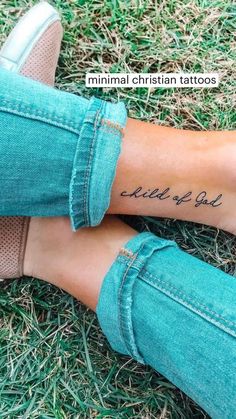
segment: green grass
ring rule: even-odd
[[[130,110],[130,116],[165,125],[195,129],[236,129],[235,95],[236,81],[236,46],[235,41],[236,19],[236,8],[232,1],[222,0],[181,0],[159,1],[150,0],[116,1],[57,0],[51,3],[59,8],[62,14],[65,31],[61,57],[57,74],[57,87],[89,97],[93,94],[106,99],[123,99]],[[2,283],[0,290],[0,418],[38,418],[42,419],[99,418],[203,418],[207,415],[195,404],[165,379],[154,371],[112,351],[101,331],[94,315],[65,293],[39,280],[24,279]],[[193,255],[208,262],[224,271],[236,276],[235,262],[236,244],[235,238],[214,228],[176,221],[135,217],[126,217],[126,221],[140,231],[148,229],[162,237],[176,240],[181,247]],[[174,71],[178,70],[201,72],[213,71],[221,73],[222,81],[218,89],[165,89],[150,90],[142,88],[136,89],[85,89],[85,74],[89,71],[143,72]],[[26,7],[36,2],[24,1],[2,0],[0,6],[0,36],[2,42]]]

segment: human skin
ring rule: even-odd
[[[121,249],[137,232],[113,216],[107,214],[100,226],[93,228],[82,228],[76,232],[72,232],[69,218],[65,217],[45,218],[31,218],[28,238],[25,255],[24,266],[24,274],[28,276],[34,276],[45,280],[63,289],[70,294],[95,311],[98,303],[101,287],[105,276]],[[219,179],[219,183],[225,191],[227,185],[226,171],[223,177]],[[127,186],[133,186],[129,178],[123,178]],[[212,174],[211,170],[206,170],[206,175],[215,179]],[[194,166],[189,180],[194,178],[195,167]],[[143,166],[142,171],[143,176],[145,177],[145,169]],[[136,164],[142,167],[139,158]],[[222,207],[212,207],[212,211]],[[193,184],[187,182],[188,176],[186,178],[186,185]],[[147,168],[146,172],[151,172],[151,168]],[[207,176],[206,181],[207,185],[211,186],[211,182],[207,183]],[[121,157],[119,165],[123,162]],[[162,166],[164,168],[164,160]],[[138,201],[138,197],[134,200]],[[120,187],[123,187],[122,182]],[[174,176],[174,169],[172,173]]]
[[[234,131],[191,131],[159,126],[129,118],[125,130],[121,155],[118,162],[116,177],[113,185],[110,206],[108,213],[115,214],[134,214],[173,218],[201,223],[223,229],[236,235],[236,195],[235,190],[236,170],[236,136]]]
[[[236,199],[235,189],[236,145],[235,133],[229,131],[215,132],[211,131],[199,132],[162,127],[134,120],[129,118],[124,136],[122,152],[118,164],[116,176],[113,186],[109,213],[141,214],[182,219],[214,226],[236,234],[236,219],[235,215]],[[25,257],[24,273],[29,276],[35,276],[48,281],[62,288],[91,308],[95,310],[102,281],[105,275],[122,246],[137,233],[119,220],[107,215],[101,225],[95,228],[83,228],[75,233],[71,231],[69,219],[65,217],[45,218],[31,218]],[[198,198],[204,190],[206,194],[205,198]],[[134,193],[141,186],[142,191]],[[146,191],[146,197],[139,196]],[[83,274],[78,276],[78,269]]]
[[[91,228],[83,228],[75,232],[71,231],[70,221],[68,217],[31,218],[24,261],[24,274],[27,276],[37,277],[55,285],[61,288],[95,311],[98,300],[100,290],[104,277],[118,254],[120,248],[134,236],[138,233],[137,232],[117,218],[113,216],[106,216],[99,227]]]

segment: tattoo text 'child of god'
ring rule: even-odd
[[[213,208],[218,207],[222,205],[222,199],[223,195],[220,194],[212,199],[208,197],[207,191],[202,191],[196,194],[194,194],[191,190],[183,194],[178,195],[172,194],[170,186],[162,190],[160,188],[148,189],[144,189],[141,185],[131,192],[123,191],[121,194],[122,197],[135,198],[156,199],[160,201],[169,200],[173,200],[177,206],[190,202],[194,203],[194,207],[198,208],[202,206],[209,206]]]

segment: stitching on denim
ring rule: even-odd
[[[149,238],[148,240],[143,242],[140,247],[135,254],[137,256],[133,265],[131,266],[135,269],[140,270],[142,267],[144,270],[143,266],[145,263],[147,259],[147,256],[141,256],[140,253],[142,253],[144,246],[149,243],[150,239],[152,242],[153,238]],[[157,246],[156,243],[154,243],[154,247],[152,249],[152,254],[156,251],[160,251],[166,248],[167,247],[173,247],[178,248],[175,242],[170,241],[167,243],[165,243],[165,245],[161,247]],[[126,265],[127,263],[127,259],[125,254],[119,253],[119,255],[117,256],[119,263]],[[151,256],[150,254],[149,257]]]
[[[89,204],[89,199],[88,197],[90,180],[91,164],[93,158],[94,150],[94,145],[96,140],[98,121],[104,105],[103,103],[102,106],[96,111],[94,121],[89,123],[93,123],[93,135],[91,139],[89,150],[89,154],[87,162],[87,168],[85,172],[85,178],[83,190],[83,194],[84,198],[83,200],[83,204],[85,223],[87,226],[89,223],[89,215],[90,211]]]
[[[12,100],[9,100],[4,97],[0,95],[0,103],[4,105],[3,110],[5,109],[5,110],[9,112],[18,111],[26,113],[27,116],[32,116],[30,115],[37,117],[37,116],[41,116],[47,119],[50,123],[57,122],[64,123],[65,119],[63,117],[59,117],[55,114],[52,114],[45,112],[45,109],[39,110],[41,109],[33,110],[32,112],[32,106],[31,104],[27,104],[20,102],[16,103],[16,98],[14,103],[12,103]],[[75,129],[76,129],[75,126],[74,121],[70,120],[66,121],[68,122],[69,126]]]
[[[122,256],[125,260],[122,261],[122,259],[121,259],[121,263],[127,264],[126,260],[127,258],[130,259],[131,257],[129,256],[134,256],[136,257],[131,259],[133,259],[136,260],[143,248],[146,242],[143,242],[140,246],[136,253],[134,253],[131,251],[125,248],[121,248],[119,254],[119,256],[122,258]],[[143,258],[144,260],[146,259],[144,258]],[[132,267],[134,267],[133,264]]]
[[[127,279],[127,276],[132,265],[137,256],[136,254],[134,259],[130,260],[128,264],[126,262],[127,268],[124,273],[119,287],[118,300],[118,307],[120,308],[122,304],[122,290]],[[131,354],[135,359],[136,353],[138,358],[143,360],[142,356],[139,353],[139,351],[134,338],[134,334],[131,316],[131,307],[129,311],[131,322],[131,327],[132,327],[130,339],[128,343],[130,346],[132,352]],[[124,331],[122,323],[122,318],[121,311],[119,308],[119,312],[118,315],[121,334],[124,343],[129,353],[129,349],[127,346],[126,340],[124,335]],[[134,284],[135,280],[133,283]],[[132,288],[133,290],[133,285]]]
[[[103,125],[104,126],[100,126],[99,129],[101,131],[112,134],[114,136],[118,137],[122,136],[121,132],[114,128],[113,128]]]
[[[148,240],[144,240],[139,247],[135,253],[125,248],[121,248],[117,260],[122,264],[126,266],[126,270],[125,271],[119,288],[118,305],[120,307],[122,303],[121,298],[122,292],[122,288],[123,288],[126,280],[129,273],[130,269],[133,269],[137,271],[135,274],[136,276],[132,283],[132,287],[131,292],[133,289],[134,284],[138,277],[138,273],[143,264],[147,259],[139,256],[142,252],[144,247],[150,243],[150,237]],[[131,354],[135,359],[135,357],[141,362],[145,361],[140,353],[135,341],[133,326],[132,321],[131,314],[130,312],[131,326],[132,328],[129,337],[128,345],[130,346],[132,352]],[[119,322],[122,338],[123,336],[123,341],[128,351],[129,351],[126,341],[122,324],[121,312],[119,310]],[[154,246],[153,251],[156,250]]]
[[[198,301],[193,299],[189,302],[186,295],[178,290],[178,289],[165,281],[165,285],[169,288],[162,286],[162,280],[158,278],[154,275],[147,271],[143,268],[139,274],[139,278],[144,281],[158,289],[169,297],[174,299],[188,307],[203,317],[208,319],[225,331],[235,335],[236,337],[236,331],[231,327],[236,328],[236,323],[226,319],[222,316],[207,306]],[[119,255],[117,260],[123,265],[126,265],[127,268],[126,273],[130,267],[134,268],[138,268],[138,262],[137,264],[138,257],[131,263],[127,266],[127,259],[127,256],[123,255]],[[221,322],[224,322],[227,326],[226,326]]]
[[[130,250],[125,248],[121,248],[117,258],[117,262],[125,266],[126,268],[123,275],[119,288],[118,297],[118,307],[121,307],[122,303],[122,291],[130,269],[137,270],[130,275],[135,275],[135,279],[133,280],[131,292],[135,282],[138,279],[140,271],[148,258],[140,256],[142,252],[144,247],[149,246],[153,239],[149,237],[148,240],[145,240],[139,245],[136,253],[134,253]],[[126,340],[123,327],[121,311],[119,309],[119,316],[118,314],[119,322],[119,327],[121,331],[121,335],[124,343],[129,353],[129,346],[132,352],[131,354],[135,359],[135,355],[139,359],[140,363],[145,361],[140,353],[135,341],[134,332],[132,322],[132,318],[131,321],[131,327],[132,327],[128,342],[126,344]],[[160,248],[157,246],[153,246],[153,248],[149,248],[154,251]],[[169,246],[170,242],[166,245]],[[131,312],[130,314],[130,319],[131,317]]]
[[[0,106],[0,111],[13,114],[20,116],[22,116],[29,119],[41,121],[67,130],[72,132],[76,134],[79,134],[79,130],[71,126],[64,123],[62,119],[55,117],[53,120],[46,116],[45,116],[39,112],[37,113],[28,113],[23,110],[23,111],[19,108],[20,109],[15,109],[9,108],[2,106]]]
[[[74,207],[74,199],[75,201],[74,194],[74,181],[77,175],[77,168],[75,167],[73,167],[72,172],[70,185],[69,198],[69,207],[73,230],[76,230],[75,214]],[[86,116],[85,114],[81,127],[82,127],[80,131],[78,136],[77,141],[75,152],[75,156],[76,154],[78,149],[78,145],[80,140],[81,131],[85,122]]]
[[[132,252],[124,248],[121,248],[119,252],[120,255],[123,256],[124,256],[130,259],[134,259],[136,256],[137,255]]]
[[[93,135],[91,139],[88,156],[87,165],[87,166],[84,177],[83,197],[83,207],[85,222],[87,226],[89,222],[89,216],[88,201],[89,175],[90,169],[90,165],[93,147],[94,142],[94,138],[96,134],[97,119],[99,114],[99,109],[97,112],[96,110],[95,118],[93,124]],[[88,123],[92,123],[92,121]]]
[[[70,216],[72,221],[72,225],[74,232],[76,229],[75,215],[74,206],[74,193],[75,179],[77,175],[77,170],[76,165],[74,168],[75,162],[75,160],[73,163],[73,165],[71,179],[70,185],[69,196],[69,206]],[[78,147],[78,143],[80,138],[78,135],[77,142],[75,152],[74,160],[76,155]]]
[[[219,314],[213,310],[212,311],[209,307],[194,299],[193,300],[192,298],[190,303],[187,299],[187,295],[182,292],[180,292],[177,288],[165,281],[165,285],[169,286],[168,287],[168,288],[162,286],[162,280],[161,280],[147,271],[143,270],[141,277],[144,281],[148,282],[149,280],[151,285],[156,286],[156,281],[160,285],[156,287],[161,290],[162,290],[168,294],[172,297],[176,297],[185,304],[202,314],[208,314],[203,311],[201,313],[200,309],[208,311],[211,315],[217,317],[218,319],[223,321],[230,326],[235,327],[236,327],[236,323],[224,318],[224,317]],[[214,318],[209,316],[210,320],[215,320]],[[223,326],[221,323],[217,323],[220,324]]]
[[[135,256],[139,256],[135,258],[134,263],[132,266],[133,269],[140,271],[143,267],[144,261],[145,263],[146,258],[143,258],[138,255],[138,253],[136,253]],[[120,264],[125,265],[127,265],[127,261],[131,259],[130,257],[129,259],[127,255],[120,254],[117,256],[117,260]]]
[[[101,123],[101,125],[104,125],[119,131],[121,133],[123,133],[123,127],[119,124],[112,121],[108,119],[102,118]]]
[[[129,254],[131,254],[135,256],[135,262],[132,266],[133,268],[140,269],[146,260],[148,258],[140,256],[140,253],[142,253],[144,246],[151,240],[153,240],[153,238],[149,238],[148,240],[143,241],[137,250],[137,251],[135,254],[131,251],[125,248],[120,248],[124,250],[124,252],[119,252],[119,256],[118,256],[120,263],[125,264],[127,263],[127,258],[129,258]],[[153,251],[157,250],[161,250],[157,247],[155,247],[154,246]]]
[[[81,130],[85,129],[89,123],[93,125],[92,129],[93,135],[91,139],[89,150],[88,149],[89,156],[86,169],[84,173],[84,178],[82,191],[82,195],[83,199],[82,198],[83,217],[84,215],[83,225],[88,225],[89,221],[89,212],[87,208],[88,197],[87,196],[89,180],[89,167],[90,159],[92,152],[94,142],[94,138],[96,134],[96,127],[98,118],[100,113],[100,109],[98,109],[92,117],[87,114],[92,111],[88,109],[83,121]],[[74,183],[71,189],[70,206],[70,212],[73,222],[73,227],[75,230],[75,223],[74,219],[75,217],[75,213],[73,208],[75,199],[74,194],[75,193],[74,188]],[[76,168],[73,174],[73,179],[75,178],[77,173]],[[80,131],[80,135],[84,135],[82,131]],[[80,142],[80,136],[77,141]],[[78,142],[77,147],[78,149]]]
[[[127,275],[129,269],[132,265],[132,261],[129,261],[129,263],[127,266],[127,260],[126,262],[126,269],[124,273],[121,281],[119,287],[118,297],[118,301],[119,313],[118,312],[119,324],[120,328],[122,337],[123,337],[123,341],[127,349],[128,350],[125,339],[123,332],[122,322],[121,317],[121,311],[120,309],[121,305],[122,291]]]

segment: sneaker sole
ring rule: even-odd
[[[44,32],[50,25],[59,20],[60,21],[60,16],[56,10],[49,4],[43,1],[37,4],[22,17],[9,36],[0,51],[0,67],[1,67],[13,72],[20,72],[21,67],[24,65],[31,51]]]

